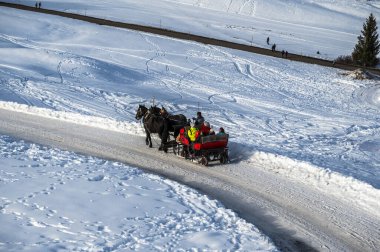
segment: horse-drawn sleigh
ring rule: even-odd
[[[164,108],[160,109],[156,107],[147,108],[140,104],[136,114],[136,119],[138,120],[142,119],[144,128],[146,133],[146,144],[152,147],[151,133],[157,133],[161,139],[161,143],[159,149],[166,152],[170,151],[179,156],[199,163],[206,166],[213,161],[218,161],[222,164],[229,162],[228,151],[228,134],[218,135],[199,136],[196,142],[191,142],[187,134],[189,126],[189,123],[184,115],[169,115]],[[168,141],[169,137],[169,132],[173,132],[174,140]]]
[[[177,145],[172,147],[175,154],[190,160],[195,161],[201,164],[206,166],[212,161],[218,161],[222,164],[226,164],[229,160],[228,155],[228,134],[216,135],[200,136],[196,142],[190,142],[186,134],[187,130],[185,126],[185,128],[181,129],[179,135],[176,140]]]

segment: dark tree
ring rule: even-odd
[[[372,13],[371,14],[363,25],[362,34],[358,38],[358,42],[355,46],[354,50],[352,54],[352,58],[355,64],[358,64],[364,66],[375,66],[378,62],[377,55],[380,51],[380,43],[378,37],[376,20]]]

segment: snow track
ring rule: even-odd
[[[222,166],[203,167],[178,158],[171,154],[166,154],[159,152],[155,149],[148,149],[144,144],[143,138],[107,130],[74,124],[57,120],[0,109],[0,133],[42,144],[71,150],[108,159],[121,161],[170,178],[195,188],[221,201],[225,206],[234,210],[242,217],[255,225],[271,238],[280,249],[293,251],[318,250],[343,251],[375,251],[380,245],[379,215],[372,211],[367,211],[363,208],[339,197],[327,194],[322,190],[283,177],[261,168],[259,162],[251,164],[246,162],[234,163]],[[245,176],[253,171],[254,175]],[[32,225],[41,225],[37,222]]]

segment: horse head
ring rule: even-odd
[[[148,109],[143,105],[139,105],[139,106],[136,112],[135,118],[138,120],[139,120],[147,113]]]
[[[166,117],[168,114],[167,110],[162,106],[159,113],[160,115]]]

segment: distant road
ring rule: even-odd
[[[268,49],[252,46],[206,37],[170,30],[160,28],[120,22],[82,15],[78,14],[46,9],[43,8],[39,9],[29,6],[11,3],[0,2],[0,6],[15,8],[23,10],[60,16],[84,21],[97,24],[122,28],[145,32],[180,39],[198,42],[200,43],[224,47],[253,53],[265,55],[273,57],[282,58],[281,52],[273,52]],[[347,70],[354,70],[360,67],[358,66],[341,64],[337,63],[333,64],[333,61],[304,56],[290,53],[288,56],[289,60],[324,66],[337,68]],[[370,72],[380,75],[380,69],[369,68]]]

